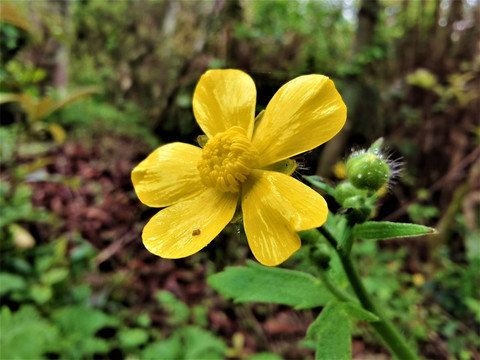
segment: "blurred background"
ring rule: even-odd
[[[348,108],[348,123],[338,136],[324,146],[297,159],[304,165],[294,176],[317,174],[334,183],[342,180],[342,162],[348,154],[383,137],[390,157],[404,162],[401,174],[380,201],[376,219],[418,223],[438,228],[438,236],[356,244],[355,251],[369,291],[390,310],[386,313],[427,359],[480,359],[479,327],[480,323],[479,281],[480,265],[480,6],[478,0],[325,0],[279,1],[214,0],[210,1],[148,0],[2,1],[0,5],[0,116],[0,235],[1,359],[313,359],[313,349],[302,341],[306,330],[321,309],[296,311],[284,306],[263,304],[234,304],[215,293],[206,283],[207,276],[252,258],[240,226],[230,226],[201,253],[182,260],[164,260],[149,254],[140,241],[144,224],[159,210],[147,208],[137,200],[130,179],[131,170],[157,146],[174,141],[193,143],[201,132],[193,116],[191,101],[195,85],[204,71],[213,68],[238,68],[254,78],[258,91],[257,111],[263,110],[279,86],[301,74],[318,73],[332,77]],[[390,359],[389,355],[364,323],[354,328],[353,354],[355,359]],[[284,267],[302,266],[300,256],[294,256]]]

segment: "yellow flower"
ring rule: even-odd
[[[346,120],[346,107],[332,81],[323,75],[300,76],[281,87],[271,100],[263,114],[255,121],[256,88],[252,79],[244,71],[230,70],[208,70],[201,78],[194,92],[193,109],[196,120],[209,140],[203,148],[178,142],[160,146],[132,171],[132,181],[139,199],[150,207],[167,207],[157,213],[144,228],[142,236],[144,244],[149,251],[164,258],[182,258],[198,252],[212,241],[232,219],[239,204],[243,215],[243,222],[249,245],[256,259],[264,265],[274,266],[283,262],[300,248],[300,239],[297,232],[318,227],[325,223],[328,212],[326,202],[317,192],[286,174],[274,171],[276,163],[312,149],[329,140],[339,132]]]

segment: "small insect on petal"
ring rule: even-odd
[[[199,229],[194,229],[192,232],[192,236],[197,236],[201,234],[201,230]]]

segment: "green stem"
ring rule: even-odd
[[[390,350],[394,354],[396,358],[403,360],[418,360],[417,356],[411,347],[393,325],[390,321],[389,321],[381,314],[376,306],[367,292],[355,267],[350,256],[340,256],[342,263],[350,283],[362,305],[366,309],[379,317],[381,321],[375,322],[371,322],[370,324],[374,329]]]
[[[358,272],[352,261],[350,254],[342,251],[336,248],[349,281],[357,297],[364,308],[379,317],[380,321],[370,323],[370,324],[395,357],[402,360],[418,360],[418,357],[406,341],[389,320],[388,320],[382,315],[365,288]],[[323,227],[318,229],[331,244],[337,243],[337,242],[331,233]]]

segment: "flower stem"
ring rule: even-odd
[[[377,316],[381,320],[376,322],[371,322],[370,324],[395,357],[402,360],[417,360],[419,359],[411,347],[393,325],[393,324],[382,315],[365,288],[358,272],[348,252],[339,251],[336,247],[337,251],[349,281],[357,297],[364,308]],[[332,234],[324,227],[318,230],[331,244],[337,242]]]

